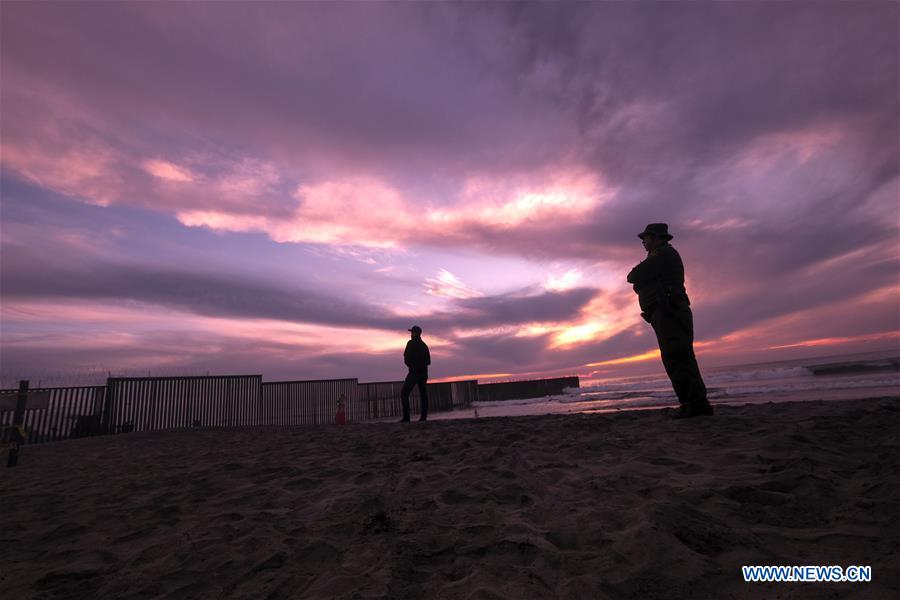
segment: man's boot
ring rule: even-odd
[[[713,407],[707,402],[703,404],[682,404],[680,408],[671,416],[674,419],[693,418],[699,416],[711,416],[714,414]]]

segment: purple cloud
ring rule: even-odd
[[[641,332],[624,274],[642,257],[634,234],[650,221],[668,221],[686,265],[700,335],[709,341],[764,332],[777,321],[799,341],[813,335],[805,316],[842,313],[822,324],[821,337],[850,337],[900,329],[892,314],[898,282],[900,125],[898,5],[890,3],[776,3],[256,4],[48,3],[5,3],[0,44],[4,255],[1,259],[4,301],[138,301],[204,315],[281,320],[325,327],[406,328],[412,315],[425,314],[453,350],[444,360],[459,372],[490,371],[547,372],[647,351],[653,344]],[[23,242],[44,229],[67,240],[66,254],[25,250]],[[535,274],[524,295],[522,280],[500,270],[484,290],[469,282],[498,267],[500,258]],[[550,268],[592,274],[577,289],[546,291]],[[41,360],[24,342],[6,338],[3,355]],[[369,359],[333,348],[324,370]],[[4,313],[4,330],[24,331],[36,326]],[[110,217],[103,227],[86,225],[100,206]],[[445,266],[462,254],[470,258],[468,273]],[[592,332],[560,345],[561,331]],[[510,332],[543,322],[553,331]],[[26,208],[40,196],[45,210]]]

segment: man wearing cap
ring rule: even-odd
[[[654,223],[646,226],[645,230],[638,234],[647,253],[647,258],[631,270],[627,277],[638,297],[642,317],[652,326],[657,338],[663,364],[680,403],[680,408],[674,415],[675,419],[714,414],[708,401],[706,388],[701,376],[693,349],[693,323],[689,300],[684,285],[684,268],[679,253],[668,243],[674,237],[668,233],[668,226],[664,223]]]
[[[421,338],[422,329],[417,325],[409,329],[411,338],[407,343],[404,353],[404,363],[410,368],[401,391],[403,414],[402,422],[410,422],[409,396],[415,386],[418,386],[421,400],[420,421],[426,421],[428,409],[427,382],[428,374],[428,367],[431,361],[428,347]]]

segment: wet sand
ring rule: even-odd
[[[843,402],[811,402],[719,407],[716,417],[671,422],[656,411],[437,421],[404,425],[384,423],[249,431],[210,430],[128,434],[24,447],[18,468],[0,468],[0,587],[8,598],[66,599],[79,598],[636,598],[900,598],[900,397]],[[743,583],[742,564],[873,566],[872,583]]]

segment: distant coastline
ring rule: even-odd
[[[806,367],[815,375],[830,375],[875,372],[900,371],[900,354],[896,357],[877,360],[864,360],[844,362],[839,362],[810,365]]]

